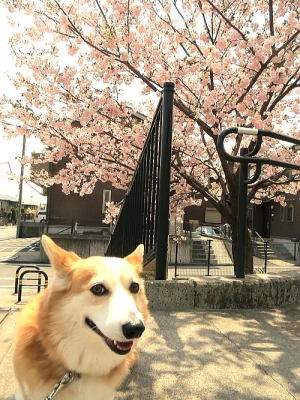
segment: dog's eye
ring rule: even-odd
[[[107,288],[102,284],[97,284],[92,287],[91,287],[90,291],[95,295],[97,296],[101,296],[107,294],[108,292]]]
[[[138,283],[134,282],[132,282],[129,288],[130,292],[133,293],[137,293],[139,292],[139,288],[140,288]]]

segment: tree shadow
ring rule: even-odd
[[[298,362],[300,350],[299,306],[291,306],[272,310],[201,311],[181,312],[153,312],[148,332],[142,340],[140,345],[141,353],[140,361],[120,389],[116,399],[123,400],[152,399],[207,399],[222,400],[227,399],[264,400],[295,399],[300,390],[300,371]]]

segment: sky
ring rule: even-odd
[[[22,137],[18,137],[8,140],[4,138],[3,130],[0,124],[0,196],[5,195],[18,198],[19,186],[18,177],[20,173],[21,166],[18,160],[22,152]],[[8,13],[5,7],[0,2],[0,55],[1,59],[0,66],[0,94],[7,93],[11,93],[16,92],[6,77],[7,71],[13,72],[15,68],[13,60],[11,56],[8,43],[10,35],[10,28],[7,22]],[[23,188],[23,200],[27,202],[31,201],[44,204],[46,201],[46,197],[40,196],[37,192],[41,192],[41,188],[31,183],[24,183]],[[39,151],[43,148],[41,144],[37,139],[28,139],[26,146],[26,155],[30,155],[32,151]],[[14,178],[11,180],[10,167]],[[25,171],[25,176],[28,175],[29,171]],[[34,191],[31,187],[35,187]]]

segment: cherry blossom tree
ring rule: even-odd
[[[61,184],[64,192],[77,191],[81,194],[91,193],[97,180],[110,181],[118,188],[126,188],[133,174],[144,140],[149,120],[139,122],[134,115],[137,105],[130,105],[132,85],[140,83],[145,100],[139,110],[150,116],[153,111],[153,102],[147,100],[150,93],[159,94],[165,81],[172,81],[176,85],[173,153],[172,166],[173,206],[181,209],[188,204],[199,204],[203,198],[208,199],[231,226],[233,233],[233,254],[238,246],[236,232],[238,166],[220,158],[216,144],[218,133],[223,129],[234,126],[257,127],[299,137],[298,129],[300,72],[299,55],[300,35],[299,4],[293,0],[140,0],[5,0],[16,32],[11,39],[11,47],[20,71],[12,79],[20,94],[18,98],[2,98],[1,119],[8,136],[23,134],[40,138],[47,147],[39,159],[35,158],[34,163],[67,159],[65,166],[55,177],[43,170],[39,175],[38,180],[46,185]],[[248,200],[259,203],[266,198],[284,203],[286,193],[296,194],[299,189],[299,174],[279,168],[265,166],[260,180],[249,187]],[[299,154],[272,139],[266,139],[260,152],[261,156],[299,163]],[[227,144],[233,154],[239,154],[241,147],[248,147],[250,139],[234,135]],[[248,241],[248,273],[253,269],[251,247]]]

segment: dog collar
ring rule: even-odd
[[[76,378],[80,378],[81,375],[78,373],[74,371],[67,371],[63,376],[54,386],[52,391],[49,395],[44,398],[44,400],[51,400],[57,395],[59,391],[68,385],[72,383],[75,379]]]

